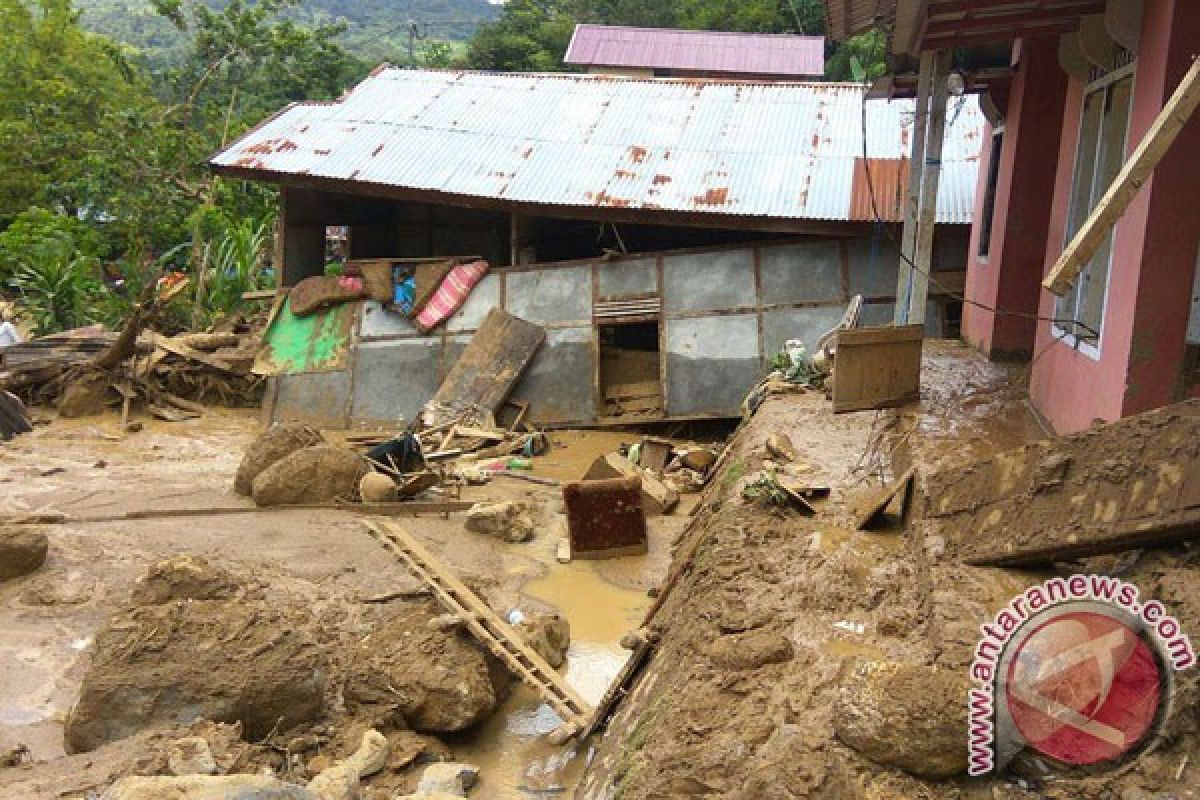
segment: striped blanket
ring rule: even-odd
[[[486,260],[478,260],[456,266],[447,274],[432,297],[419,312],[416,318],[416,325],[423,332],[429,332],[447,319],[461,307],[474,287],[484,276],[491,267]]]

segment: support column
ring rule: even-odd
[[[963,338],[992,359],[1022,359],[1032,355],[1037,331],[1042,268],[1047,249],[1067,87],[1067,75],[1058,65],[1058,41],[1055,36],[1022,41],[1005,109],[1003,137],[989,137],[981,154],[965,294],[966,298],[981,305],[964,304],[962,332]],[[995,146],[1001,147],[992,195],[992,220],[989,242],[984,243],[988,166]],[[991,307],[1014,313],[995,313]]]
[[[290,287],[307,277],[324,274],[325,224],[314,220],[306,202],[306,191],[282,186],[280,194],[280,211],[279,234],[281,240],[277,248],[282,258],[278,266],[281,287]]]
[[[912,270],[905,258],[915,261],[915,250],[919,204],[925,160],[926,129],[927,125],[931,78],[933,71],[935,56],[933,50],[921,53],[919,68],[909,171],[909,177],[904,208],[905,213],[902,233],[901,252],[904,257],[898,260],[898,274],[894,315],[894,325],[905,324],[908,308],[906,300],[912,277]]]
[[[937,214],[937,203],[945,125],[948,88],[947,83],[952,55],[949,50],[937,53],[932,76],[930,116],[926,129],[925,164],[923,171],[916,235],[916,254],[908,298],[907,324],[923,324],[925,315]]]

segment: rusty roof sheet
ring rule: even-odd
[[[824,74],[824,37],[787,34],[770,34],[577,24],[563,61],[569,64],[615,67],[634,67],[765,76],[818,77]]]
[[[488,73],[408,70],[388,67],[378,70],[336,103],[291,105],[212,158],[216,170],[253,179],[357,183],[431,193],[430,201],[466,196],[512,203],[693,212],[801,220],[868,221],[873,218],[862,196],[869,182],[854,179],[862,156],[862,86],[830,83],[734,83],[673,79],[635,79],[593,75]],[[966,224],[971,220],[983,120],[975,98],[967,96],[950,103],[937,221]],[[866,100],[868,153],[883,182],[876,190],[881,211],[890,204],[878,192],[889,191],[909,150],[913,112],[912,100]]]

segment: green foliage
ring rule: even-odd
[[[766,505],[781,507],[788,507],[792,502],[790,497],[780,484],[774,470],[766,470],[757,478],[743,488],[742,494],[745,499],[761,502]]]
[[[31,207],[18,214],[11,224],[0,234],[0,284],[7,283],[23,264],[62,257],[64,253],[94,256],[97,249],[97,237],[91,229],[79,220],[38,207]]]
[[[97,262],[95,258],[71,251],[66,246],[56,245],[43,250],[38,257],[20,260],[10,281],[19,294],[22,311],[33,321],[36,336],[86,325],[94,321],[97,301],[104,290],[97,276]]]
[[[826,79],[831,80],[866,82],[880,77],[887,73],[887,66],[885,61],[886,49],[886,36],[882,30],[874,30],[855,36],[838,45],[826,62]]]
[[[298,27],[309,28],[336,23],[345,26],[335,39],[343,49],[369,62],[408,63],[408,21],[415,21],[430,39],[446,43],[466,42],[480,24],[498,17],[500,9],[484,0],[411,0],[401,3],[390,0],[307,0],[284,11],[283,16]],[[179,62],[187,53],[187,40],[169,20],[156,12],[150,0],[79,0],[84,27],[136,47],[149,67],[160,68]],[[222,0],[210,0],[206,5],[215,10],[224,7]]]
[[[206,249],[203,284],[196,289],[200,307],[210,323],[219,317],[233,312],[241,302],[241,295],[245,292],[266,288],[272,277],[263,268],[270,248],[273,219],[227,218],[223,221],[224,229],[220,235],[214,238]]]

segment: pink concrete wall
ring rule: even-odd
[[[1067,77],[1057,65],[1057,38],[1022,41],[1007,106],[1005,132],[996,186],[994,213],[988,257],[978,257],[992,140],[989,128],[981,157],[965,296],[986,306],[1033,315],[1037,311],[1041,270],[1047,244],[1047,227],[1054,191],[1055,169],[1059,154],[1060,126],[1046,122],[1062,119]],[[963,338],[993,358],[1031,355],[1035,344],[1036,320],[1009,314],[999,314],[966,303],[963,314]]]
[[[1200,123],[1192,121],[1117,225],[1098,358],[1054,341],[1049,323],[1039,323],[1030,388],[1031,401],[1060,434],[1087,428],[1095,419],[1110,420],[1171,402],[1176,396],[1200,223],[1200,166],[1194,154],[1200,150]],[[1189,0],[1146,0],[1127,149],[1135,148],[1189,64],[1191,51],[1200,40],[1200,4]],[[1047,272],[1063,248],[1083,89],[1081,81],[1069,80],[1044,266]],[[1053,316],[1054,296],[1042,291],[1040,310],[1043,316]]]

